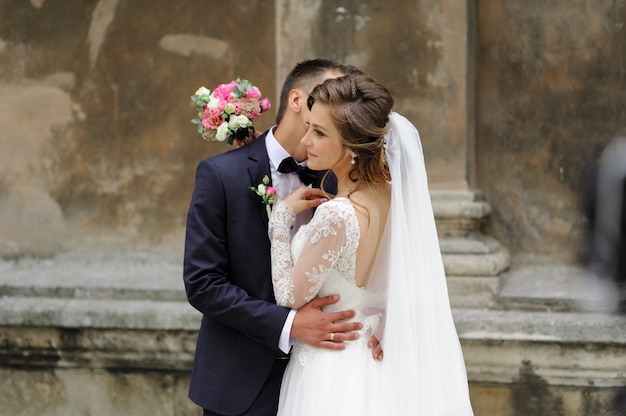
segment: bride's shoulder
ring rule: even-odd
[[[346,218],[353,215],[354,210],[350,201],[346,198],[337,197],[329,200],[323,203],[316,208],[315,214],[322,217],[331,216],[337,218]]]

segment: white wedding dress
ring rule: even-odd
[[[281,202],[275,206],[270,219],[269,233],[272,244],[272,275],[276,300],[279,305],[297,308],[314,298],[339,293],[342,299],[325,311],[356,310],[354,320],[363,324],[358,341],[348,341],[344,350],[336,351],[313,347],[296,342],[282,382],[278,416],[356,415],[397,416],[472,416],[465,369],[459,341],[452,318],[427,182],[419,135],[413,125],[401,115],[391,113],[392,126],[386,138],[386,153],[392,176],[392,195],[388,219],[367,287],[358,287],[355,280],[356,262],[360,231],[354,207],[347,198],[335,198],[318,207],[310,223],[302,226],[291,241],[290,232],[295,216],[291,208]],[[382,361],[375,361],[366,343],[374,332],[381,340],[385,354]]]
[[[377,383],[381,378],[381,363],[374,360],[366,343],[380,323],[377,315],[365,315],[364,310],[375,303],[375,296],[355,284],[355,259],[360,237],[358,223],[352,203],[346,198],[336,198],[319,207],[312,221],[300,228],[289,247],[289,231],[295,218],[292,210],[282,203],[275,208],[272,220],[274,274],[275,278],[277,304],[292,305],[298,295],[294,290],[290,277],[293,267],[292,258],[296,261],[302,256],[308,256],[315,264],[308,268],[306,293],[301,292],[300,296],[308,301],[314,297],[341,293],[341,301],[325,309],[328,311],[354,310],[358,313],[352,320],[364,323],[358,340],[348,342],[345,350],[335,351],[311,347],[297,342],[292,349],[291,359],[283,379],[278,415],[386,415]],[[327,253],[323,258],[316,259],[320,252]],[[301,252],[305,246],[310,249],[305,253]]]

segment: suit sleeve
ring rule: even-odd
[[[233,283],[233,281],[265,279],[269,282],[271,277],[258,270],[252,270],[257,276],[230,276],[231,265],[228,250],[227,231],[228,221],[226,196],[227,186],[233,186],[233,183],[225,183],[220,171],[211,160],[200,161],[196,174],[196,181],[187,219],[184,261],[184,280],[187,296],[190,304],[208,318],[233,329],[277,351],[280,334],[289,309],[278,306],[272,302],[253,297],[239,285]],[[241,238],[248,237],[242,234]]]

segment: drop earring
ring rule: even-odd
[[[355,153],[351,153],[352,158],[351,160],[351,164],[354,165],[356,164],[356,160],[355,160],[357,156]]]

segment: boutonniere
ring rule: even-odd
[[[275,187],[269,186],[270,180],[267,174],[262,178],[262,183],[255,187],[250,187],[250,190],[254,192],[261,197],[262,201],[265,205],[268,217],[268,219],[271,215],[272,206],[277,200],[277,190]]]

